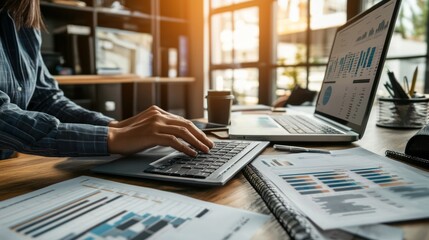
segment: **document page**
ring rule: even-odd
[[[213,204],[172,193],[114,182],[90,177],[84,176],[56,184],[31,193],[0,202],[0,239],[62,239],[66,240],[77,239],[204,239],[248,239],[268,220],[268,216],[249,212],[224,206]]]
[[[375,154],[361,148],[356,148],[345,150],[333,151],[329,154],[308,153],[273,155],[261,155],[252,163],[259,171],[278,187],[284,196],[293,202],[296,207],[320,227],[325,230],[353,226],[422,218],[429,217],[429,208],[425,207],[429,201],[428,174],[420,170]]]

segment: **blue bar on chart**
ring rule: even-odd
[[[356,173],[374,183],[377,184],[382,187],[400,186],[410,184],[407,182],[402,178],[397,175],[385,171],[380,167],[376,168],[351,169],[351,171]]]
[[[313,190],[309,191],[306,191],[300,192],[300,194],[305,195],[316,194],[329,192],[329,190]]]
[[[368,68],[371,67],[373,60],[376,49],[376,47],[373,47],[371,51],[370,57],[368,63],[366,67]]]
[[[302,182],[300,183],[291,183],[289,184],[294,187],[301,186],[305,186],[318,184],[315,182]]]
[[[362,186],[355,186],[353,187],[337,188],[334,189],[334,191],[339,192],[343,191],[347,191],[358,190],[366,188]]]
[[[307,190],[322,189],[322,187],[320,186],[304,186],[300,187],[296,187],[294,188],[298,191]]]
[[[365,68],[366,65],[369,58],[370,50],[370,48],[368,48],[365,55],[365,59],[362,67]]]

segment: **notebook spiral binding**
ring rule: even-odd
[[[324,237],[321,237],[316,229],[309,221],[306,217],[299,213],[287,203],[283,199],[283,197],[279,194],[274,186],[267,181],[265,181],[263,176],[259,173],[257,169],[250,165],[249,165],[244,168],[244,174],[251,184],[260,195],[268,207],[272,212],[279,222],[289,235],[293,239],[301,240],[314,239],[320,239]]]
[[[429,168],[429,160],[418,157],[413,156],[403,153],[390,150],[386,150],[385,154],[387,157],[402,161],[415,165],[427,168]]]

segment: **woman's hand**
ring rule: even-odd
[[[181,117],[174,115],[163,110],[156,106],[153,106],[135,116],[119,122],[114,121],[109,124],[108,143],[109,152],[113,154],[132,154],[157,145],[165,146],[169,146],[190,156],[194,156],[198,153],[188,145],[190,145],[196,149],[207,153],[214,145],[212,141],[200,130],[195,127],[192,122]]]

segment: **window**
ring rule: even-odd
[[[242,104],[258,104],[258,90],[259,86],[258,77],[258,68],[241,68],[239,69],[216,70],[212,72],[214,81],[213,82],[213,89],[219,90],[228,89],[232,89],[235,97],[235,102]]]
[[[245,105],[248,104],[257,104],[259,101],[259,70],[258,66],[259,58],[259,44],[260,40],[259,35],[259,6],[257,1],[241,0],[212,0],[210,17],[211,25],[211,75],[210,88],[218,90],[230,89],[234,95],[236,103]]]
[[[274,34],[274,44],[276,47],[275,58],[276,60],[274,80],[275,84],[275,97],[280,97],[296,85],[313,90],[319,90],[322,82],[324,74],[335,32],[337,27],[345,23],[347,19],[347,0],[278,0],[274,4],[276,31]]]
[[[248,62],[257,62],[259,58],[259,35],[258,12],[258,7],[252,7],[233,11],[233,12],[220,13],[212,16],[212,64],[224,64]]]

